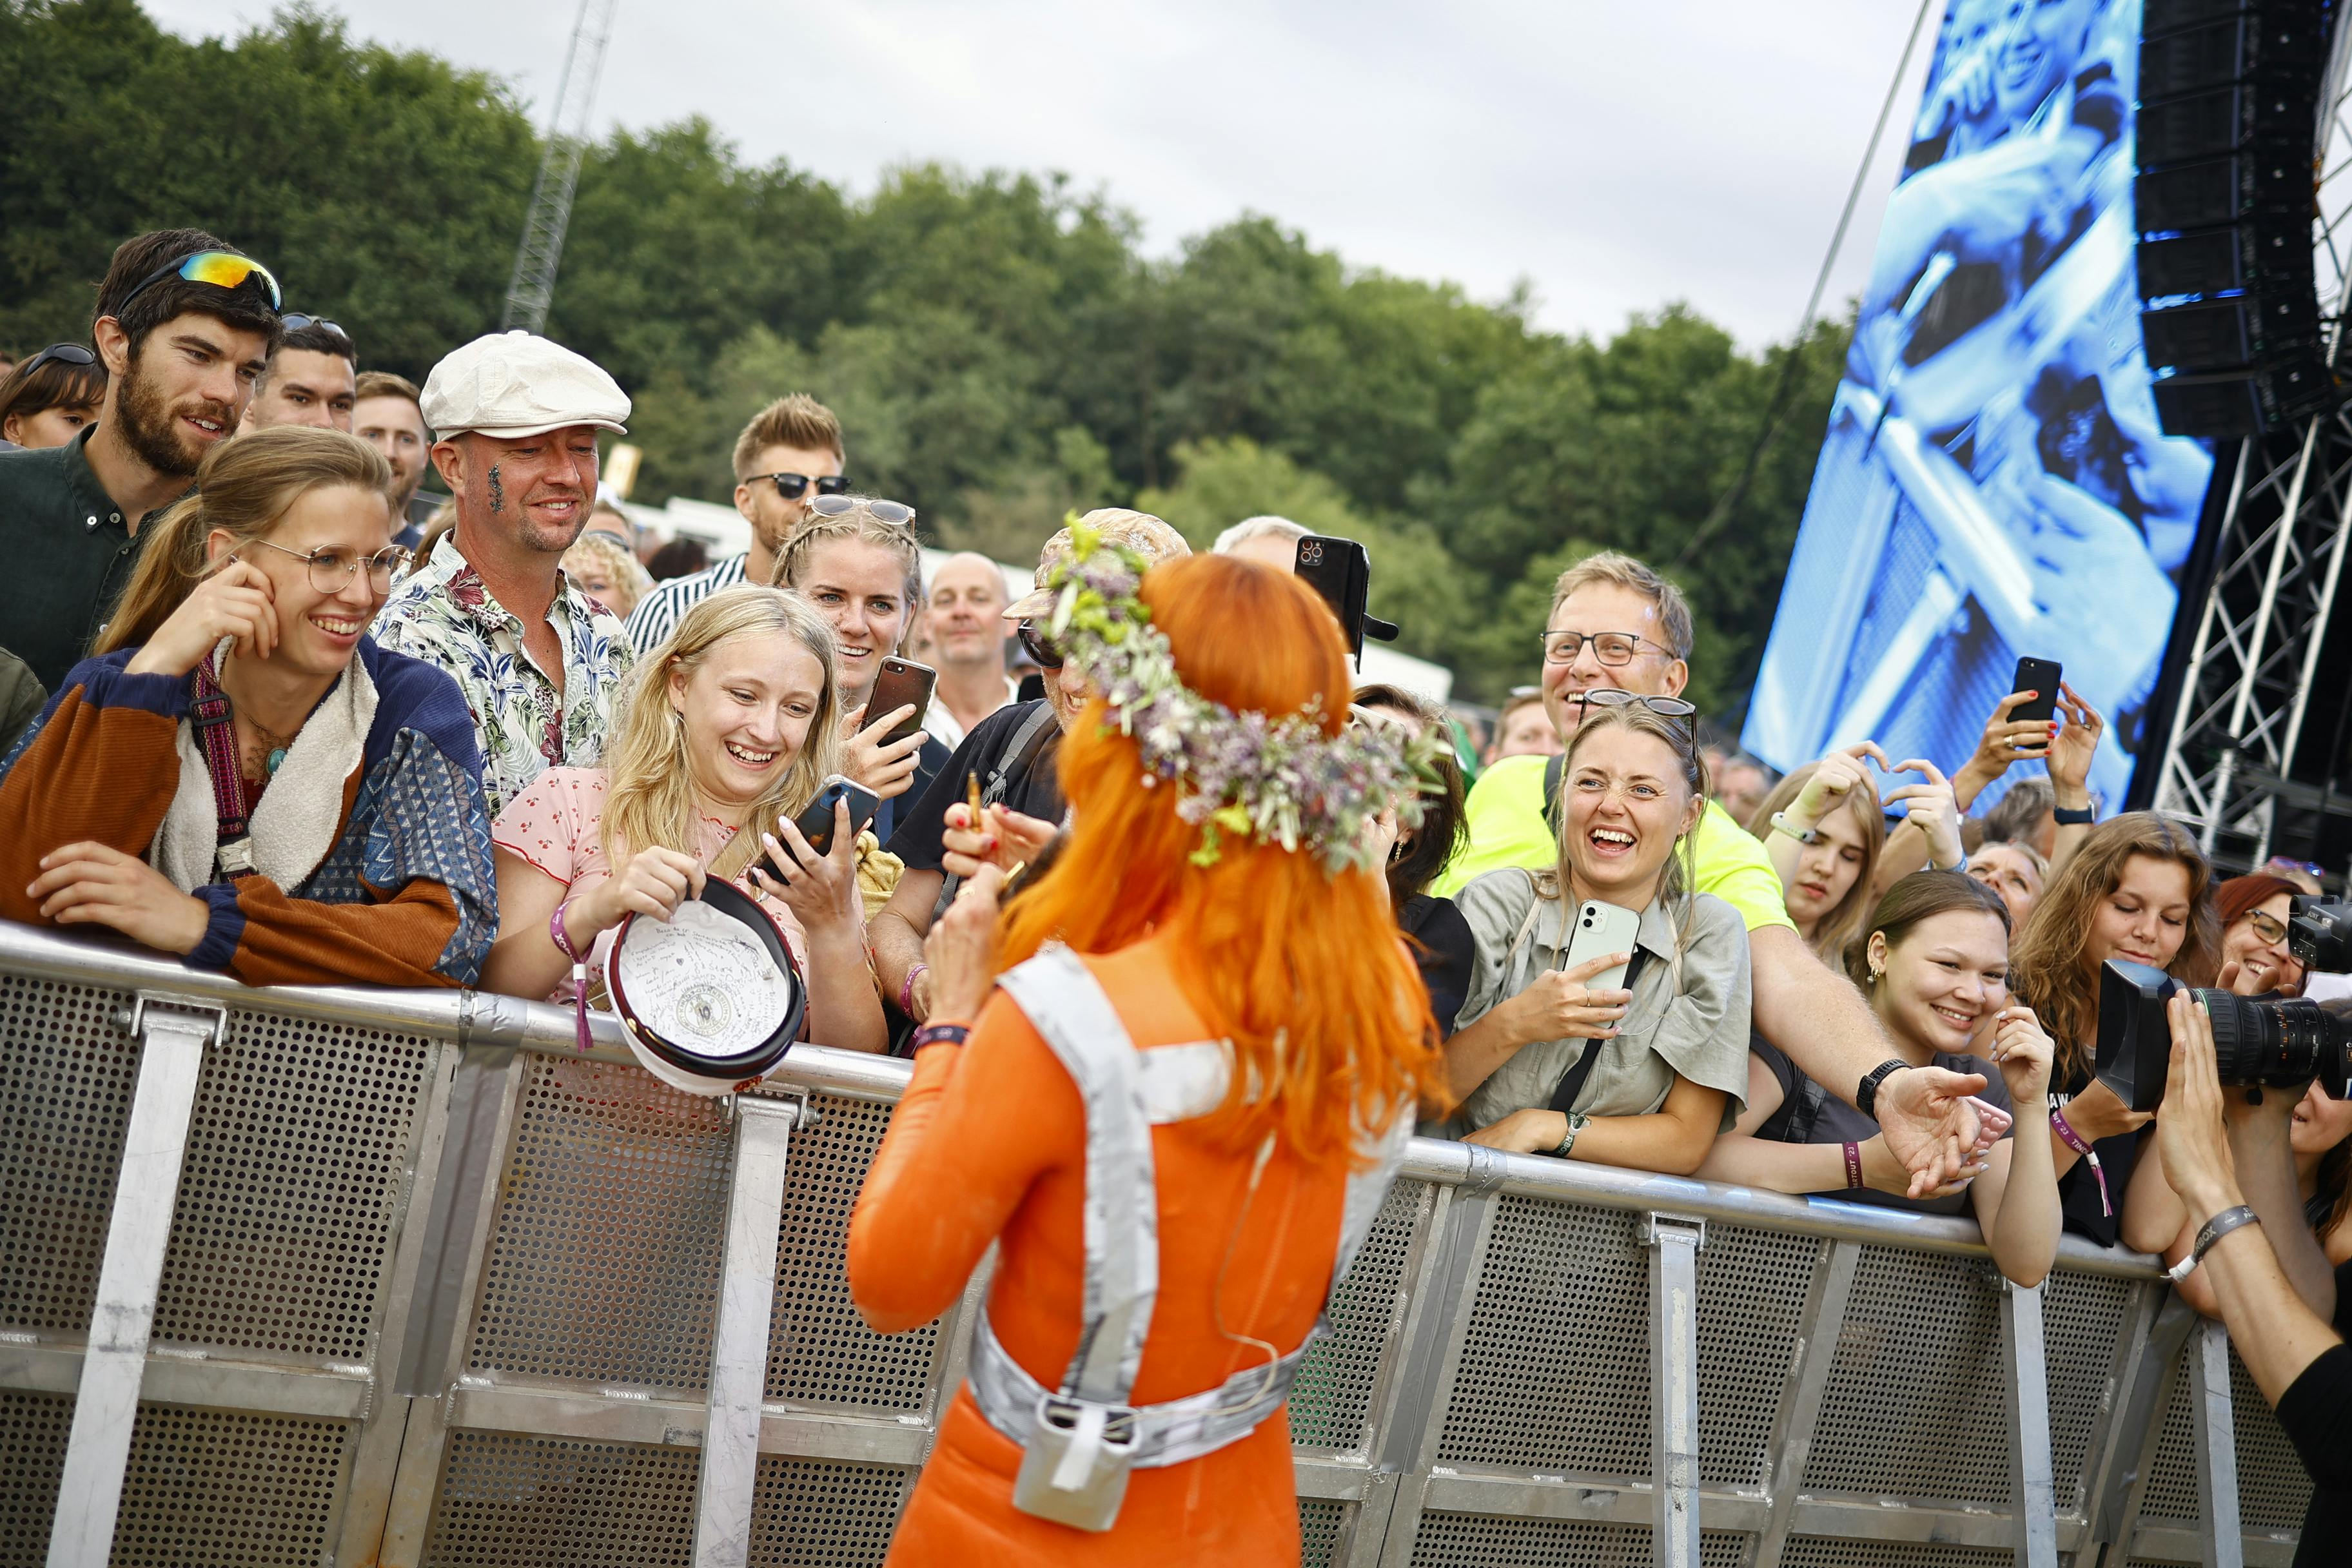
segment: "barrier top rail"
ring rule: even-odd
[[[401,990],[351,987],[259,987],[100,940],[65,937],[35,928],[0,921],[0,971],[53,980],[191,997],[243,1009],[268,1009],[361,1026],[400,1029],[450,1040],[468,1049],[519,1049],[567,1058],[580,1057],[572,1009],[473,990]],[[1414,1138],[1400,1174],[1445,1186],[1638,1211],[1663,1211],[1794,1234],[1989,1258],[1979,1227],[1971,1220],[1916,1214],[1896,1208],[1803,1197],[1653,1173],[1503,1152],[1454,1141]],[[761,1088],[887,1102],[898,1100],[911,1074],[910,1062],[814,1046],[792,1050]],[[2061,1239],[2056,1267],[2121,1279],[2154,1279],[2163,1272],[2157,1258],[2067,1235]],[[592,1010],[590,1059],[633,1065],[617,1017]]]

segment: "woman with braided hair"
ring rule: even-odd
[[[859,1309],[884,1332],[919,1327],[953,1302],[992,1242],[1000,1252],[969,1381],[954,1400],[899,1528],[891,1563],[1295,1562],[1299,1547],[1285,1405],[1287,1387],[1333,1284],[1376,1212],[1438,1058],[1425,993],[1386,908],[1368,827],[1392,800],[1417,815],[1421,746],[1388,729],[1350,724],[1348,652],[1328,609],[1294,577],[1228,557],[1195,556],[1150,570],[1087,534],[1065,574],[1054,636],[1095,695],[1060,749],[1060,779],[1074,821],[1055,868],[994,913],[1003,867],[982,864],[930,936],[933,1005],[917,1041],[916,1068],[852,1219],[847,1266]]]

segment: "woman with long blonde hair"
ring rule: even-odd
[[[2196,844],[2180,826],[2151,812],[2126,813],[2093,827],[2054,873],[2011,951],[2011,988],[2041,1022],[2053,1042],[2051,1129],[2067,1228],[2109,1246],[2115,1245],[2142,1131],[2154,1113],[2135,1113],[2092,1072],[2099,1023],[2100,976],[2106,960],[2118,959],[2165,971],[2187,985],[2210,985],[2216,975],[2220,936],[2210,869]]]
[[[1349,725],[1349,658],[1332,616],[1294,576],[1229,557],[1196,556],[1152,568],[1079,529],[1054,633],[1072,679],[1096,693],[1059,748],[1059,778],[1074,823],[1054,868],[994,919],[999,867],[983,866],[932,931],[932,1010],[916,1038],[916,1068],[851,1221],[848,1277],[866,1321],[887,1333],[925,1324],[953,1301],[992,1242],[999,1257],[968,1384],[956,1397],[899,1527],[892,1563],[1295,1562],[1299,1549],[1285,1406],[1289,1381],[1332,1285],[1376,1210],[1438,1060],[1426,995],[1388,910],[1369,840],[1371,818],[1418,778],[1419,745],[1381,727]]]
[[[1859,938],[1872,907],[1874,874],[1887,841],[1886,823],[1877,790],[1857,756],[1835,752],[1789,773],[1765,797],[1745,824],[1751,835],[1763,842],[1781,879],[1787,909],[1801,938],[1832,968],[1843,968],[1846,947]]]
[[[877,993],[867,968],[846,807],[838,810],[832,852],[819,857],[791,822],[840,764],[833,637],[822,616],[794,594],[746,585],[710,595],[681,619],[672,636],[636,665],[604,768],[549,768],[500,812],[493,829],[499,899],[500,933],[483,969],[486,987],[513,994],[579,1002],[570,973],[576,954],[598,966],[617,926],[631,912],[663,921],[714,875],[740,881],[775,921],[808,985],[808,1037],[824,1045],[877,1052],[887,1043]]]
[[[478,740],[459,689],[441,669],[378,647],[367,630],[407,554],[393,543],[388,466],[373,447],[343,432],[274,426],[215,446],[198,468],[196,491],[143,530],[141,560],[92,656],[75,667],[0,771],[0,918],[68,927],[105,927],[196,967],[226,970],[252,984],[470,985],[490,939],[495,906]]]

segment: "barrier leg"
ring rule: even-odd
[[[2049,1419],[2049,1404],[2041,1288],[2021,1289],[2004,1279],[2000,1281],[2001,1326],[2008,1363],[2006,1384],[2011,1427],[2012,1503],[2017,1523],[2016,1562],[2023,1568],[2057,1568],[2054,1470]]]
[[[744,1568],[748,1556],[790,1134],[805,1111],[799,1102],[738,1095],[730,1102],[735,1122],[734,1164],[727,1217],[719,1300],[713,1335],[692,1561],[695,1568]]]
[[[205,1047],[225,1026],[226,1013],[217,1006],[142,995],[131,1006],[129,1029],[140,1038],[142,1055],[66,1452],[47,1554],[48,1568],[101,1568],[110,1559],[163,1268]]]
[[[1769,1507],[1753,1559],[1754,1568],[1780,1568],[1829,1378],[1834,1364],[1862,1248],[1858,1243],[1841,1241],[1829,1244],[1823,1263],[1817,1268],[1804,1313],[1789,1398],[1779,1417],[1769,1447],[1772,1466],[1768,1484]]]
[[[1697,1433],[1696,1254],[1705,1240],[1703,1221],[1651,1212],[1642,1221],[1641,1240],[1651,1250],[1653,1384],[1654,1563],[1660,1568],[1699,1568],[1701,1541],[1698,1494],[1700,1478]]]
[[[2192,1417],[2202,1510],[2202,1560],[2206,1568],[2242,1568],[2243,1546],[2238,1492],[2229,1342],[2226,1328],[2221,1321],[2204,1320],[2198,1324],[2190,1343],[2190,1391],[2194,1405]]]

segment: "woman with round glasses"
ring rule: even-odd
[[[104,366],[90,349],[78,343],[53,344],[22,363],[0,381],[0,441],[26,449],[47,448],[66,445],[96,422],[109,379]]]
[[[2263,872],[2229,879],[2218,884],[2215,894],[2216,913],[2221,925],[2221,963],[2239,964],[2244,994],[2255,994],[2284,989],[2299,991],[2305,977],[2305,967],[2290,951],[2291,900],[2302,890],[2287,879]]]
[[[226,970],[250,984],[471,984],[495,927],[496,896],[475,729],[457,684],[437,668],[378,647],[366,632],[406,554],[392,543],[388,466],[370,444],[341,432],[289,426],[256,431],[213,448],[199,468],[197,491],[153,522],[138,567],[93,657],[77,665],[0,773],[0,917],[66,927],[103,926],[197,967]]]

